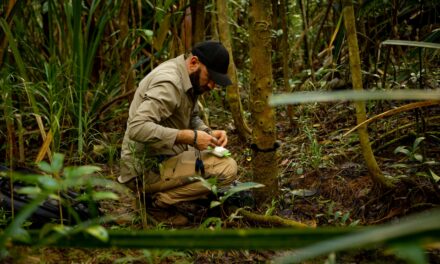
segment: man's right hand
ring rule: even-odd
[[[197,135],[196,144],[194,144],[195,132],[196,131],[190,130],[180,130],[177,135],[175,143],[178,144],[189,144],[196,148],[200,150],[204,150],[208,148],[208,146],[213,147],[218,146],[219,142],[219,140],[215,137],[202,130],[197,130]]]

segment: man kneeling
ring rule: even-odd
[[[207,147],[226,146],[228,139],[225,130],[212,130],[199,118],[197,102],[199,96],[214,89],[216,85],[225,86],[232,84],[227,75],[229,60],[229,54],[221,43],[213,41],[205,41],[194,46],[191,53],[166,61],[153,70],[140,82],[130,106],[126,130],[122,146],[119,182],[125,184],[133,190],[143,190],[152,194],[154,207],[168,209],[177,206],[182,203],[208,197],[210,190],[193,176],[199,175],[205,178],[216,177],[218,186],[224,186],[233,182],[237,176],[237,164],[231,157],[218,157],[210,154]],[[178,223],[173,224],[183,224],[185,220]]]

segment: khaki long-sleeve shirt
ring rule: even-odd
[[[122,145],[119,182],[124,183],[137,176],[142,175],[145,170],[149,170],[148,158],[161,155],[176,155],[188,149],[188,146],[183,144],[175,144],[176,137],[179,130],[184,129],[193,129],[204,130],[208,128],[203,122],[198,115],[197,98],[193,94],[192,86],[186,66],[184,56],[182,55],[174,59],[164,62],[152,71],[140,82],[130,106],[127,126]]]

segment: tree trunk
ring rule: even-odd
[[[351,0],[344,0],[344,6],[343,10],[344,22],[347,32],[347,36],[349,52],[349,58],[353,85],[353,89],[358,90],[363,90],[359,51],[356,33],[354,10]],[[382,187],[391,187],[392,185],[383,175],[377,163],[371,147],[366,125],[364,125],[358,128],[359,137],[362,151],[370,175],[374,181]],[[357,124],[364,122],[366,119],[366,109],[364,101],[358,101],[355,103],[356,111]]]
[[[193,27],[193,45],[204,40],[205,36],[205,10],[206,0],[198,0],[200,1],[191,0],[191,8]]]
[[[232,80],[232,84],[226,88],[226,98],[229,105],[234,122],[236,128],[240,137],[245,140],[250,139],[251,134],[251,130],[248,126],[243,115],[243,111],[239,93],[238,80],[232,50],[230,31],[228,20],[228,10],[227,1],[217,1],[217,10],[219,30],[219,34],[220,40],[229,52],[230,58],[230,64],[228,70],[228,74]]]
[[[189,7],[185,9],[184,20],[183,18],[181,33],[181,38],[184,46],[185,52],[186,52],[191,50],[192,42],[192,33],[191,35],[192,29],[192,19],[191,8]]]
[[[289,92],[290,90],[289,79],[289,60],[290,56],[289,51],[290,49],[288,41],[287,12],[286,4],[286,0],[281,0],[280,3],[280,8],[281,24],[282,32],[283,30],[281,49],[282,49],[283,71],[284,92]]]
[[[122,86],[122,94],[123,94],[134,89],[134,73],[132,69],[131,58],[131,50],[130,43],[126,40],[129,36],[129,13],[130,1],[122,1],[120,13],[119,18],[120,36],[121,50],[120,54],[121,62],[121,75],[120,79]]]
[[[310,50],[309,52],[308,37],[308,20],[306,13],[306,9],[303,2],[305,0],[298,0],[301,14],[302,22],[302,26],[304,33],[304,65],[308,65],[309,63],[309,56]]]
[[[276,140],[274,109],[269,106],[267,100],[272,91],[272,85],[273,81],[272,77],[271,54],[271,4],[270,0],[252,0],[250,8],[250,52],[251,70],[250,79],[251,95],[250,97],[252,104],[251,112],[252,116],[252,144],[254,149],[252,166],[254,180],[265,185],[265,188],[261,188],[255,192],[257,202],[261,204],[277,196],[278,192],[278,185],[277,178],[278,174],[277,163],[277,154],[275,146]]]

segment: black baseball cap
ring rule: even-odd
[[[197,44],[193,47],[192,52],[193,55],[198,57],[199,61],[200,61],[207,67],[209,74],[210,78],[218,85],[223,86],[227,86],[232,84],[232,83],[227,74],[229,63],[229,54],[227,50],[220,42],[214,41],[205,41]]]

